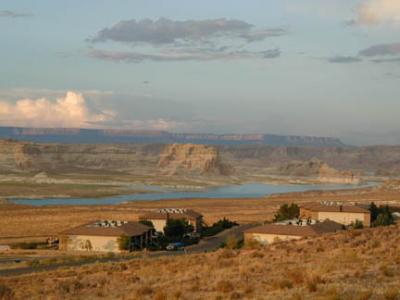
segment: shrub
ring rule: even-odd
[[[226,248],[231,249],[238,249],[240,246],[241,240],[232,235],[231,235],[227,237],[225,242]]]
[[[373,295],[373,291],[371,290],[367,290],[365,291],[361,291],[357,292],[355,296],[355,300],[367,300],[371,299],[371,298]]]
[[[16,243],[11,245],[11,248],[14,249],[21,249],[28,250],[37,249],[39,244],[41,244],[42,243],[32,242],[23,242],[19,243]]]
[[[233,290],[234,288],[233,284],[229,281],[225,280],[222,280],[217,283],[216,288],[219,292],[227,293]]]
[[[288,278],[292,280],[295,284],[302,284],[304,281],[304,271],[302,269],[298,268],[290,270],[289,270],[287,274]]]
[[[253,238],[246,240],[245,245],[246,248],[249,249],[258,249],[262,248],[262,244],[260,242]]]
[[[202,231],[202,235],[205,236],[212,236],[217,234],[227,229],[229,229],[233,227],[239,225],[235,222],[233,222],[226,218],[223,218],[215,223],[210,227],[204,227]]]
[[[380,270],[384,276],[389,277],[393,277],[394,275],[393,269],[392,271],[387,265],[382,265],[380,268]]]
[[[400,297],[400,293],[398,289],[396,288],[390,288],[384,292],[384,298],[387,300],[398,300]]]
[[[125,235],[121,235],[118,239],[117,241],[118,243],[119,250],[123,251],[126,250],[130,250],[130,247],[131,241],[130,237],[129,237]]]
[[[291,289],[293,288],[293,284],[290,280],[286,279],[279,281],[279,287],[282,289]]]
[[[151,287],[147,286],[143,286],[139,287],[136,291],[136,295],[140,298],[139,299],[143,296],[150,295],[153,293],[153,289]]]
[[[317,283],[313,281],[308,281],[307,284],[307,288],[309,292],[316,292],[318,288]]]
[[[153,299],[156,300],[167,300],[167,296],[165,292],[161,291],[157,291],[157,293],[155,294]]]
[[[354,229],[363,229],[364,227],[363,222],[359,220],[356,220],[353,224],[353,222],[349,225]]]
[[[33,268],[39,267],[40,263],[41,262],[37,259],[32,259],[34,260],[31,260],[27,262],[28,266],[32,267]]]
[[[12,289],[5,285],[1,283],[0,284],[0,299],[5,300],[10,300],[14,299],[14,293]]]

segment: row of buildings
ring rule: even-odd
[[[128,241],[127,249],[131,251],[147,247],[152,241],[155,232],[163,232],[168,220],[173,219],[183,219],[193,226],[195,232],[200,233],[203,222],[203,216],[199,213],[189,209],[177,209],[169,208],[149,212],[140,216],[139,222],[106,220],[91,222],[62,232],[59,237],[59,249],[64,250],[110,252],[121,252],[120,240],[123,235]],[[371,217],[369,210],[358,206],[343,205],[336,203],[323,202],[319,203],[305,203],[300,206],[300,217],[295,220],[255,227],[244,232],[245,241],[254,240],[262,244],[269,244],[279,240],[288,240],[314,236],[338,231],[358,221],[362,222],[364,226],[370,226]],[[147,226],[140,221],[152,221],[153,227]]]
[[[343,229],[343,227],[352,225],[360,221],[364,226],[369,227],[371,223],[371,215],[368,209],[358,206],[343,205],[333,202],[323,202],[317,203],[313,203],[305,203],[300,206],[300,215],[298,219],[294,220],[289,220],[285,222],[264,225],[249,229],[244,233],[246,242],[255,241],[264,245],[279,241],[298,239],[305,237],[310,237],[328,233],[333,233]]]
[[[130,251],[142,249],[151,244],[155,232],[162,232],[169,219],[181,219],[186,220],[189,224],[193,226],[195,232],[200,232],[202,227],[203,219],[202,215],[192,210],[186,209],[162,209],[150,212],[140,216],[138,221],[151,221],[154,227],[148,226],[140,222],[105,220],[95,221],[61,232],[59,236],[59,250],[79,251],[116,252],[121,252],[120,246],[121,240],[121,236],[129,241],[128,250]]]

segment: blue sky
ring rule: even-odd
[[[400,143],[399,101],[400,57],[400,4],[395,0],[323,1],[319,0],[199,1],[101,1],[97,0],[77,1],[15,1],[3,0],[0,4],[1,67],[0,72],[0,125],[55,127],[103,127],[164,130],[184,132],[247,133],[265,133],[336,136],[352,144]]]

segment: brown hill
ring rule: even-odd
[[[0,290],[11,299],[205,299],[277,299],[281,300],[298,299],[369,299],[374,300],[399,299],[400,273],[399,226],[348,231],[319,237],[279,243],[265,248],[254,246],[250,249],[238,250],[223,249],[213,253],[204,254],[135,259],[121,263],[95,264],[49,272],[9,278],[0,278]]]

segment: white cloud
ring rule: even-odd
[[[367,0],[358,6],[357,10],[357,14],[355,22],[357,24],[362,24],[369,25],[382,23],[387,22],[392,23],[396,23],[400,22],[400,0]]]
[[[115,117],[111,111],[107,112],[93,113],[88,107],[82,94],[70,91],[64,96],[52,101],[45,98],[33,99],[20,99],[13,103],[5,101],[0,101],[0,125],[39,127],[70,127],[74,128],[83,127],[89,127],[93,124],[106,121]]]

